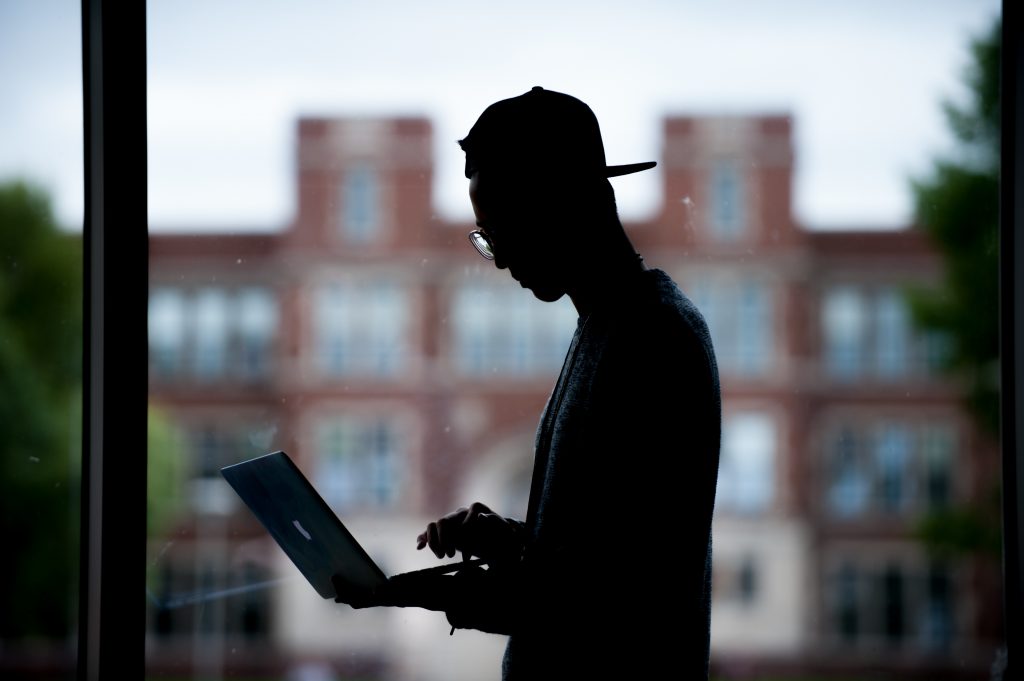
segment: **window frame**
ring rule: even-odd
[[[146,476],[146,431],[148,347],[147,320],[148,301],[146,4],[81,0],[85,192],[84,239],[83,423],[78,668],[78,679],[142,677],[145,669],[145,606],[141,594],[144,588]],[[1024,363],[1017,360],[1024,341],[1024,317],[1014,314],[1016,302],[1024,298],[1024,240],[1017,237],[1024,197],[1024,174],[1017,172],[1024,154],[1024,138],[1018,135],[1024,104],[1024,42],[1017,3],[1002,3],[1001,87],[1003,120],[1000,196],[1000,244],[1002,431],[1004,603],[1007,679],[1019,674],[1024,612],[1024,567],[1020,555],[1024,508],[1019,492],[1024,486],[1024,442],[1017,434],[1017,423],[1024,423]],[[134,452],[135,456],[103,456],[113,452]]]
[[[1024,105],[1024,34],[1019,4],[1005,0],[1002,4],[1002,28],[1000,62],[1001,115],[1000,242],[1000,348],[1001,394],[1002,508],[1004,628],[1007,652],[1004,678],[1017,678],[1024,666],[1018,658],[1024,648],[1024,563],[1021,559],[1022,533],[1024,529],[1024,503],[1019,492],[1024,486],[1024,439],[1019,438],[1017,424],[1024,421],[1024,364],[1019,359],[1024,349],[1024,316],[1015,314],[1018,301],[1024,300],[1024,239],[1018,238],[1024,204],[1024,173],[1019,172],[1024,155],[1024,139],[1020,134]]]
[[[110,678],[142,678],[145,670],[145,565],[146,537],[148,368],[148,284],[146,7],[144,2],[122,3],[81,0],[84,160],[83,395],[79,623],[76,678],[89,681]]]

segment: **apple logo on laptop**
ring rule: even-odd
[[[311,534],[300,524],[299,520],[293,520],[293,524],[300,533],[308,540],[312,540]]]

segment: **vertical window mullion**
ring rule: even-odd
[[[83,235],[85,246],[81,543],[78,666],[78,680],[143,677],[145,664],[145,572],[141,569],[146,555],[148,300],[146,53],[146,3],[119,3],[82,0],[82,17],[85,210]]]

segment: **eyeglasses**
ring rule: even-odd
[[[469,232],[468,237],[470,242],[481,256],[489,260],[495,260],[493,245],[489,236],[480,229]]]

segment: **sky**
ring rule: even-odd
[[[961,100],[970,40],[982,34],[999,15],[1000,0],[688,0],[463,2],[458,0],[354,2],[335,0],[148,0],[149,211],[151,229],[271,231],[285,226],[294,212],[295,179],[293,169],[295,120],[302,115],[424,115],[434,122],[435,206],[441,218],[460,221],[471,216],[458,140],[488,104],[540,86],[573,94],[591,105],[600,120],[609,164],[659,159],[661,120],[669,114],[787,114],[794,116],[796,163],[794,207],[798,221],[811,228],[900,227],[911,219],[910,179],[925,174],[932,159],[952,149],[940,103]],[[61,223],[72,228],[82,223],[81,69],[78,0],[0,0],[0,179],[28,178],[50,191]],[[613,180],[624,219],[640,219],[656,211],[662,199],[658,169]]]

